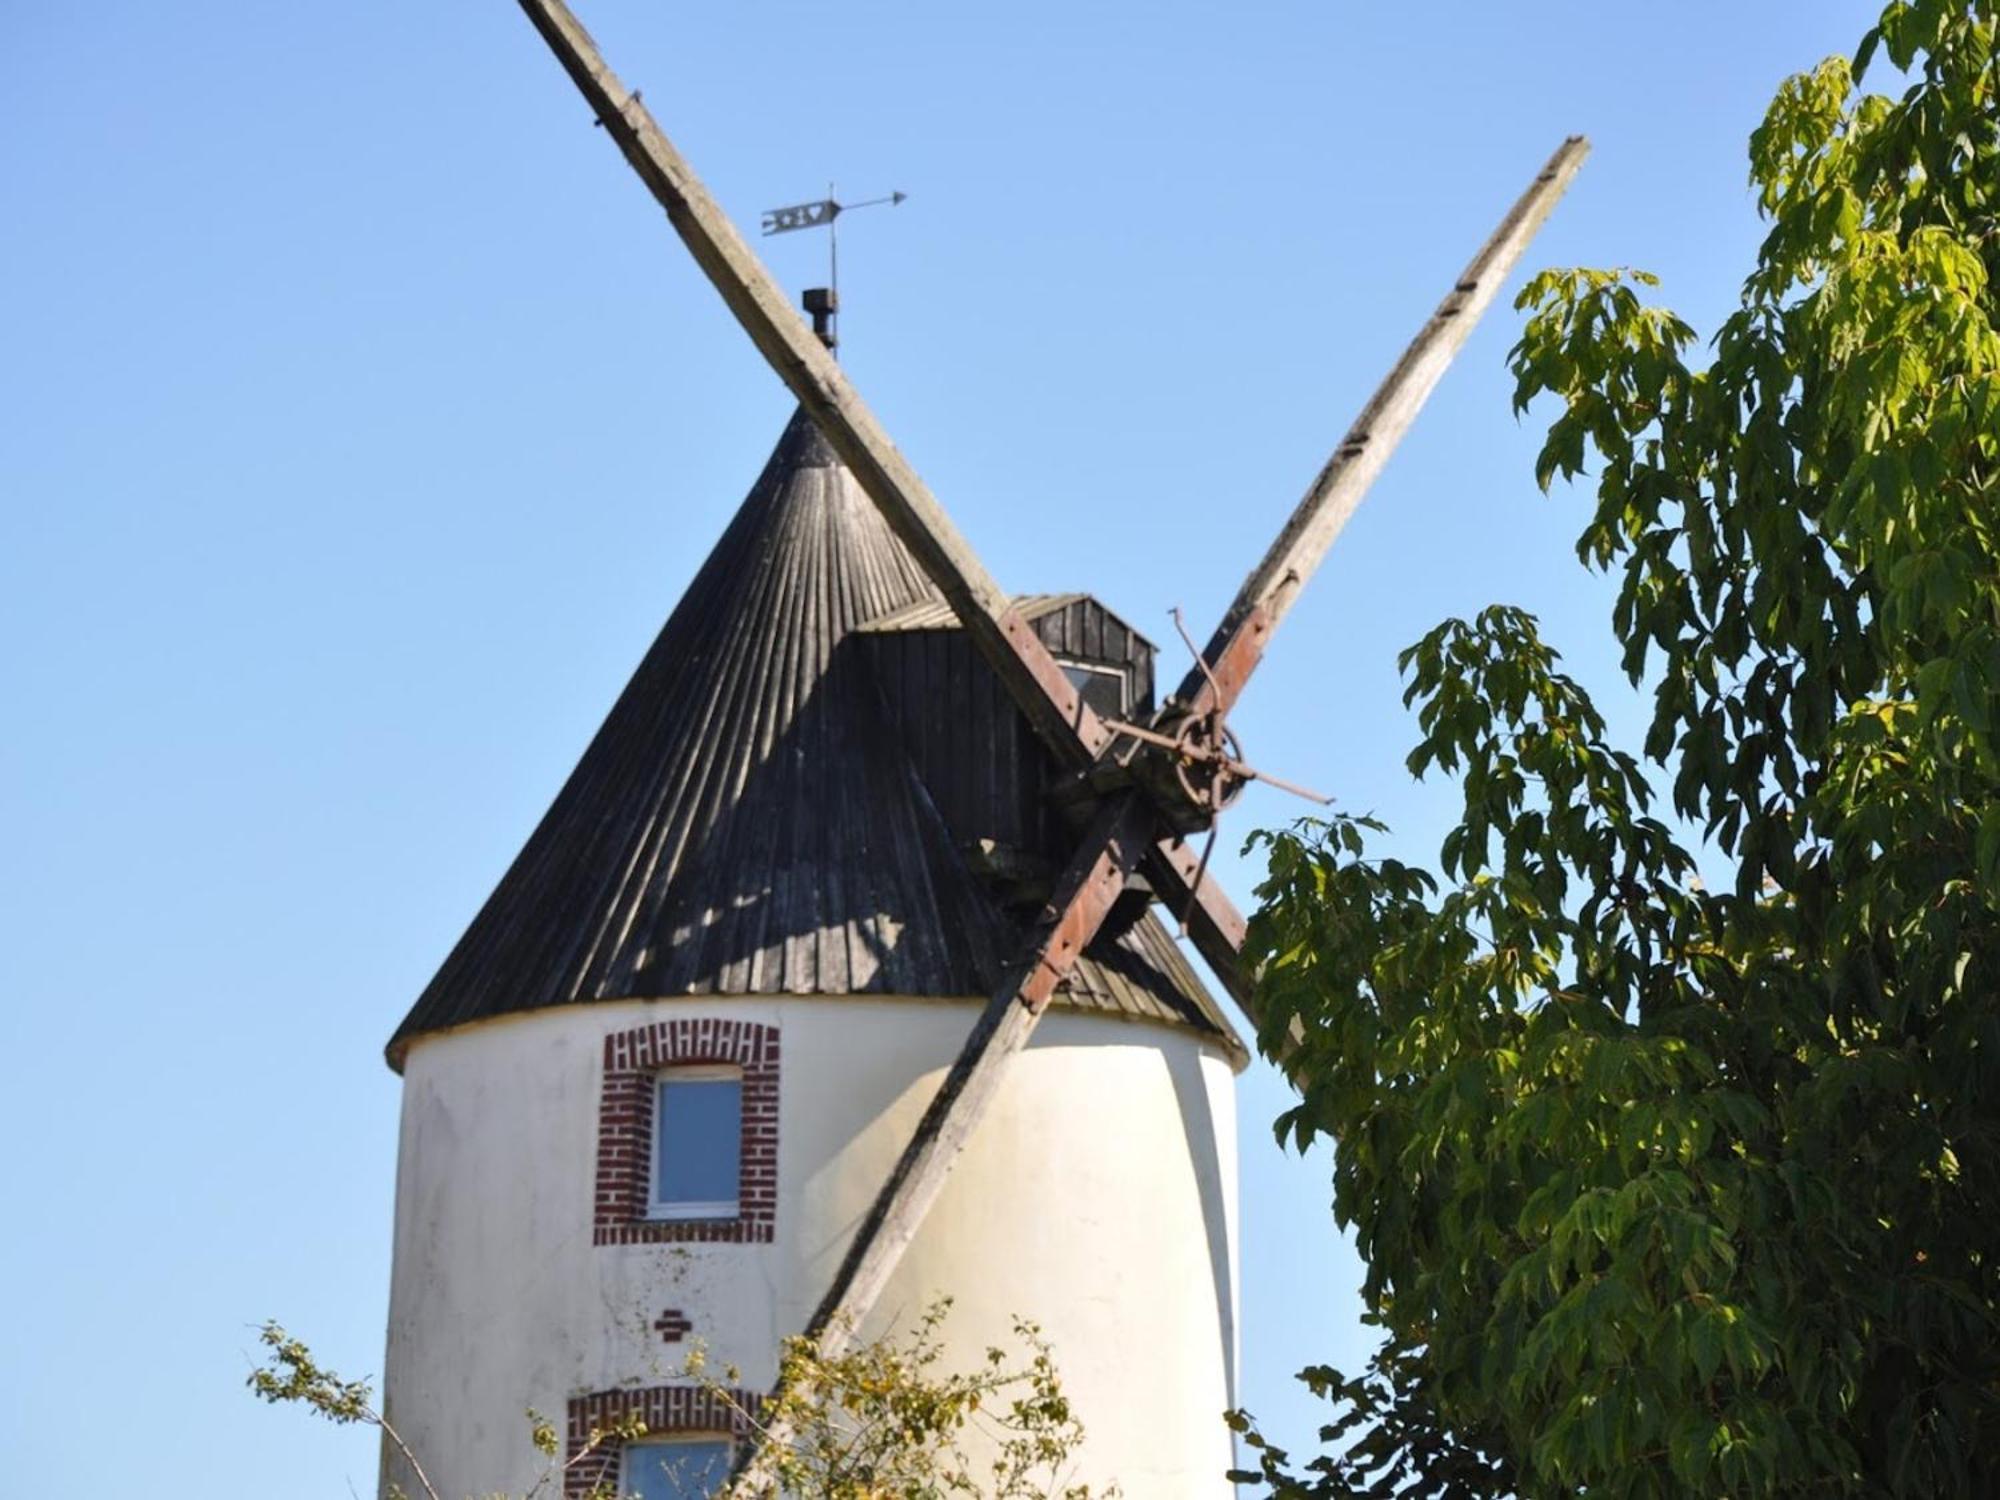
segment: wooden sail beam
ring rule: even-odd
[[[1255,1029],[1261,1026],[1261,1011],[1255,1000],[1253,977],[1243,970],[1240,954],[1246,928],[1245,919],[1210,872],[1201,868],[1199,853],[1179,837],[1159,840],[1146,854],[1141,870],[1186,927],[1187,936]]]
[[[1243,924],[1181,840],[1158,840],[1157,813],[1130,790],[1103,803],[1028,947],[990,1002],[862,1226],[809,1330],[823,1353],[836,1353],[854,1336],[997,1092],[1005,1065],[1024,1045],[1059,974],[1050,956],[1056,952],[1071,962],[1096,932],[1130,869],[1142,865],[1160,888],[1191,892],[1190,926],[1205,954],[1213,947],[1234,959],[1242,948]],[[1226,712],[1259,662],[1269,636],[1416,415],[1477,318],[1581,163],[1588,146],[1575,137],[1564,145],[1509,213],[1376,393],[1245,588],[1217,638],[1224,644],[1205,672],[1198,666],[1180,696],[1195,711]],[[1237,961],[1216,966],[1234,995],[1261,1030],[1250,979]],[[766,1456],[785,1435],[769,1432],[744,1471],[742,1493],[754,1493]]]
[[[954,611],[1061,767],[1087,769],[1112,742],[1115,735],[1081,700],[1053,658],[980,561],[642,104],[614,75],[563,0],[518,0],[737,318]],[[1185,913],[1198,947],[1254,1021],[1249,977],[1240,968],[1243,920],[1139,792],[1126,788],[1101,804],[1034,936],[986,1008],[867,1219],[858,1231],[812,1327],[824,1350],[851,1336],[888,1279],[1054,989],[1097,930],[1131,871],[1143,867],[1156,890]],[[1588,146],[1578,137],[1565,144],[1510,213],[1369,402],[1235,601],[1167,713],[1225,713],[1254,671],[1273,632],[1583,159]],[[781,1434],[768,1432],[731,1491],[747,1494]]]
[[[636,95],[623,86],[564,0],[519,0],[520,5],[670,220],[728,306],[957,614],[1061,767],[1087,767],[1111,743],[1112,733],[1086,704],[848,382],[837,363],[797,314]],[[1582,158],[1584,146],[1574,140],[1565,145],[1468,270],[1356,422],[1213,637],[1207,656],[1233,700],[1259,659],[1271,632],[1378,470]],[[1250,994],[1247,977],[1235,972],[1243,920],[1211,880],[1190,886],[1194,862],[1162,855],[1147,861],[1160,895],[1186,916],[1197,948],[1239,1002]],[[1179,697],[1201,712],[1208,681],[1196,670]]]
[[[843,1347],[878,1296],[973,1131],[993,1101],[1009,1058],[1021,1049],[1054,994],[1098,930],[1152,841],[1152,811],[1136,792],[1124,792],[1102,805],[1041,913],[1027,943],[1007,969],[853,1242],[808,1330],[828,1351]]]
[[[521,6],[744,329],[806,410],[886,521],[949,603],[1039,733],[1067,770],[1086,766],[1112,741],[1112,733],[1078,695],[1054,658],[996,583],[913,467],[903,458],[819,338],[811,331],[639,99],[613,74],[589,34],[563,0],[518,0]]]
[[[562,0],[519,0],[521,7],[654,197],[739,322],[802,404],[934,584],[943,593],[1061,767],[1074,769],[1089,765],[1110,741],[1110,732],[1086,705],[912,468],[903,460],[834,360],[789,303],[640,101],[614,74],[586,30]],[[1248,1010],[1252,987],[1237,970],[1244,920],[1210,875],[1191,885],[1198,863],[1177,841],[1167,841],[1146,862],[1154,887],[1187,921],[1192,941],[1223,985]]]
[[[1261,657],[1270,638],[1401,441],[1449,365],[1588,155],[1589,142],[1573,135],[1560,146],[1475,255],[1452,288],[1359,413],[1261,561],[1250,573],[1206,648],[1207,673],[1198,665],[1188,673],[1166,711],[1227,712]]]
[[[1138,792],[1129,789],[1103,802],[1039,917],[1027,944],[1008,968],[855,1235],[806,1333],[822,1357],[835,1357],[854,1341],[971,1137],[996,1100],[1011,1060],[1023,1049],[1059,985],[1065,980],[1125,888],[1126,879],[1148,854],[1154,837],[1155,813]],[[762,1429],[755,1449],[744,1454],[727,1494],[747,1497],[771,1493],[771,1463],[793,1436],[780,1419]]]
[[[1583,163],[1590,147],[1581,136],[1566,139],[1511,208],[1370,398],[1257,567],[1250,573],[1205,650],[1207,670],[1197,663],[1162,709],[1162,719],[1189,713],[1228,713],[1261,659],[1271,636],[1406,433],[1444,372]],[[1245,922],[1183,841],[1163,840],[1148,858],[1145,872],[1181,916],[1194,943],[1254,1026],[1262,1028],[1253,979],[1239,961]]]

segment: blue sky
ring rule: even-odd
[[[257,1320],[279,1315],[344,1370],[380,1368],[398,1091],[379,1048],[530,828],[758,469],[791,406],[517,11],[502,0],[324,6],[7,4],[0,11],[0,992],[9,1034],[0,1116],[15,1157],[0,1273],[15,1293],[0,1371],[0,1442],[21,1495],[340,1496],[373,1488],[373,1444],[253,1405],[240,1387]],[[1204,634],[1369,389],[1561,136],[1587,131],[1598,149],[1527,262],[1645,265],[1698,328],[1714,327],[1757,243],[1742,146],[1780,76],[1854,44],[1875,8],[1864,0],[1322,4],[710,5],[583,0],[580,13],[739,223],[823,189],[912,196],[850,220],[841,242],[848,369],[1002,582],[1021,590],[1090,589],[1163,642],[1177,603]],[[1504,356],[1518,322],[1496,306],[1277,640],[1236,721],[1252,760],[1389,820],[1399,854],[1429,861],[1453,807],[1449,785],[1411,783],[1394,653],[1441,618],[1499,600],[1529,606],[1623,725],[1637,718],[1603,642],[1608,593],[1569,553],[1584,497],[1534,492],[1535,425],[1510,416]],[[1326,1161],[1283,1157],[1269,1140],[1283,1087],[1263,1068],[1243,1080],[1243,1394],[1281,1435],[1305,1440],[1316,1412],[1288,1375],[1309,1361],[1361,1363],[1356,1264],[1330,1226]],[[1218,869],[1245,906],[1256,874],[1233,856],[1241,833],[1300,808],[1256,789],[1232,815]],[[824,245],[804,234],[768,244],[773,272],[794,290],[819,280]]]

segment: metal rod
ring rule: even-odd
[[[1334,798],[1264,772],[1222,752],[1192,749],[1184,742],[1150,728],[1115,719],[1105,719],[1106,725],[1117,733],[1164,749],[1191,763],[1213,764],[1241,781],[1260,780],[1273,787],[1325,805],[1333,804]]]

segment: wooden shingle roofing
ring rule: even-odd
[[[986,996],[1017,936],[1016,920],[969,869],[890,723],[867,657],[849,637],[863,623],[936,603],[932,588],[803,413],[794,415],[761,475],[533,834],[388,1044],[392,1066],[414,1036],[501,1015],[587,1001],[703,994]],[[1064,1003],[1209,1031],[1234,1055],[1242,1046],[1173,941],[1149,914],[1116,939],[1102,939],[1080,964]]]
[[[934,594],[925,599],[882,616],[869,619],[856,628],[865,633],[886,633],[915,630],[959,629],[959,622],[949,602]],[[1071,607],[1093,603],[1089,595],[1079,592],[1051,594],[1029,594],[1013,596],[1012,603],[1024,619],[1034,622]],[[1154,644],[1106,610],[1106,614],[1148,647]]]

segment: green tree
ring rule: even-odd
[[[909,1333],[826,1356],[806,1337],[792,1337],[783,1344],[776,1398],[737,1412],[750,1432],[781,1434],[767,1481],[736,1487],[741,1500],[779,1496],[815,1500],[1117,1500],[1118,1489],[1094,1489],[1069,1478],[1085,1434],[1066,1397],[1050,1347],[1035,1324],[1017,1317],[1013,1326],[1018,1352],[990,1346],[981,1367],[957,1372],[943,1367],[942,1327],[951,1305],[948,1297],[933,1304]],[[709,1382],[709,1388],[733,1403],[730,1386]]]
[[[253,1394],[274,1405],[300,1405],[333,1424],[371,1426],[382,1435],[385,1457],[392,1452],[415,1480],[424,1500],[443,1500],[419,1456],[374,1403],[373,1391],[366,1381],[348,1379],[320,1364],[307,1345],[274,1321],[267,1321],[258,1332],[265,1351],[263,1361],[245,1379]],[[519,1500],[539,1500],[560,1493],[568,1473],[605,1445],[645,1436],[644,1425],[632,1419],[589,1433],[581,1450],[563,1459],[556,1427],[546,1417],[529,1408],[525,1413],[530,1443],[544,1461],[541,1471]],[[599,1482],[588,1489],[585,1500],[620,1500],[613,1486]],[[387,1492],[392,1500],[405,1500],[406,1492],[392,1481]],[[496,1492],[486,1500],[513,1500]]]
[[[951,1302],[936,1301],[909,1330],[826,1356],[806,1337],[787,1339],[780,1353],[780,1392],[774,1399],[747,1403],[736,1394],[738,1371],[711,1372],[705,1353],[698,1348],[674,1376],[717,1397],[746,1439],[777,1433],[769,1479],[754,1485],[738,1484],[732,1494],[815,1500],[1115,1500],[1119,1492],[1073,1482],[1070,1475],[1085,1434],[1065,1395],[1055,1360],[1037,1325],[1016,1318],[1013,1348],[990,1347],[975,1369],[948,1368],[941,1335]],[[410,1443],[378,1410],[370,1387],[321,1366],[306,1345],[273,1322],[259,1331],[265,1359],[246,1378],[253,1393],[272,1404],[302,1405],[330,1422],[374,1426],[426,1500],[446,1500]],[[531,1409],[526,1412],[527,1438],[542,1460],[539,1474],[518,1500],[551,1500],[571,1487],[572,1472],[602,1449],[647,1437],[646,1426],[634,1417],[588,1434],[580,1450],[564,1455],[555,1424]],[[591,1482],[586,1500],[622,1500],[615,1478]],[[482,1492],[486,1500],[513,1500],[508,1495]]]
[[[1535,277],[1520,301],[1532,313],[1513,355],[1518,407],[1556,402],[1537,478],[1595,482],[1579,557],[1620,580],[1611,628],[1653,712],[1640,755],[1623,750],[1525,613],[1501,607],[1438,627],[1401,658],[1421,735],[1409,768],[1456,777],[1464,807],[1432,873],[1368,855],[1366,818],[1273,834],[1252,944],[1266,1016],[1262,1044],[1301,1084],[1280,1139],[1335,1141],[1334,1212],[1357,1236],[1381,1349],[1361,1376],[1305,1372],[1337,1408],[1320,1457],[1300,1467],[1249,1432],[1259,1478],[1284,1496],[1992,1495],[2000,1492],[2000,735],[2000,354],[1994,285],[2000,273],[2000,0],[1898,0],[1858,48],[1784,83],[1750,145],[1750,170],[1768,230],[1736,309],[1704,349],[1683,321],[1642,301],[1645,275],[1573,269]],[[1885,60],[1903,73],[1894,98],[1861,91],[1862,74]],[[1704,841],[1727,886],[1703,888],[1693,852]]]

